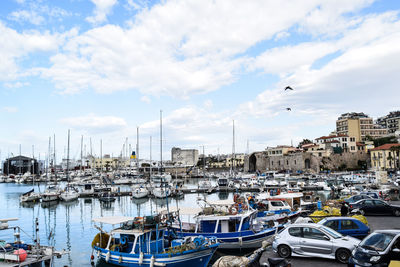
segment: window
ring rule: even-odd
[[[365,200],[363,204],[366,205],[374,205],[374,201],[372,200]]]
[[[354,221],[350,220],[342,220],[341,223],[341,229],[344,230],[358,229],[358,226]]]
[[[338,221],[336,220],[333,220],[329,221],[326,223],[324,225],[334,230],[338,230]]]
[[[322,240],[325,235],[324,233],[317,229],[309,227],[304,227],[303,230],[303,237],[306,238],[313,239],[317,239]]]
[[[283,206],[285,205],[280,201],[271,201],[271,206],[276,206],[274,207]]]
[[[302,235],[301,227],[291,227],[290,229],[289,227],[289,231],[288,229],[290,235],[296,237],[301,237]]]
[[[351,150],[354,151],[355,149],[355,147],[353,146],[351,146]]]

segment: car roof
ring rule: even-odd
[[[400,230],[396,229],[388,229],[384,230],[377,230],[373,232],[382,233],[392,233],[397,235],[400,234]]]
[[[300,223],[298,224],[292,224],[288,225],[288,229],[290,227],[308,227],[313,226],[318,228],[322,226],[322,225],[315,223]]]
[[[345,219],[358,220],[357,218],[342,216],[339,216],[335,217],[328,217],[324,218],[328,221],[331,220],[341,220]]]

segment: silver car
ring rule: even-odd
[[[360,240],[355,238],[343,235],[325,226],[308,222],[307,224],[293,224],[288,226],[278,233],[273,242],[272,246],[275,252],[277,252],[281,257],[286,258],[291,256],[310,257],[317,257],[335,259],[342,263],[347,263],[352,251],[360,242]]]

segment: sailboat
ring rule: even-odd
[[[60,188],[57,185],[57,176],[56,159],[55,140],[55,134],[54,136],[54,153],[53,164],[55,176],[55,184],[53,185],[48,185],[44,192],[41,196],[42,198],[42,202],[50,202],[59,200],[59,195],[60,197],[61,192]]]
[[[66,172],[67,178],[67,185],[64,191],[60,195],[60,199],[64,201],[70,201],[77,200],[79,196],[79,192],[72,186],[70,184],[69,165],[69,159],[70,141],[70,130],[68,130],[68,141],[67,160],[67,168]]]

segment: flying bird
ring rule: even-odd
[[[287,91],[285,90],[292,90],[294,89],[289,86],[288,86],[283,90]]]
[[[291,111],[291,108],[286,108],[287,111]]]

